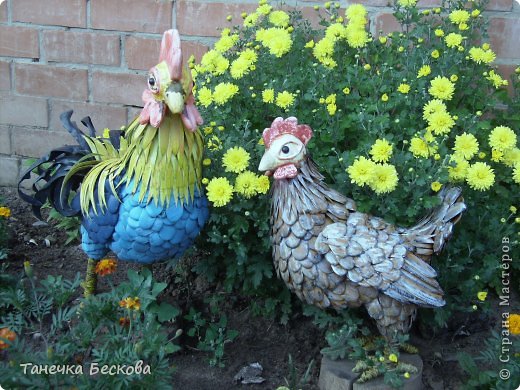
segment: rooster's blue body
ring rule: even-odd
[[[36,194],[30,196],[19,190],[21,197],[31,203],[37,215],[47,199],[55,209],[66,216],[81,216],[82,247],[90,259],[86,280],[93,276],[95,264],[111,250],[120,260],[146,264],[179,257],[192,244],[208,219],[208,206],[201,183],[202,176],[203,138],[197,126],[203,122],[195,106],[189,72],[183,71],[179,34],[174,29],[164,33],[158,64],[149,71],[147,88],[143,94],[144,108],[139,116],[121,130],[105,133],[102,138],[96,136],[90,117],[81,121],[90,131],[90,135],[83,134],[71,119],[72,110],[61,115],[62,123],[80,144],[56,149],[34,164],[20,180],[31,179],[31,172],[39,175],[33,185]]]

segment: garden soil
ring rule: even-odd
[[[223,292],[219,285],[207,283],[204,279],[191,272],[191,264],[196,261],[196,257],[184,259],[178,266],[182,271],[171,269],[162,264],[153,265],[152,271],[155,279],[170,284],[159,298],[181,308],[185,315],[193,305],[198,311],[205,312],[204,298],[216,295],[223,295],[224,310],[228,317],[228,328],[237,330],[240,336],[225,346],[224,367],[211,367],[208,362],[211,355],[197,350],[195,344],[186,337],[180,337],[181,351],[172,356],[172,364],[176,369],[172,386],[176,389],[205,390],[246,389],[273,389],[285,385],[290,373],[288,355],[292,357],[298,376],[302,377],[310,363],[314,361],[309,382],[302,389],[317,389],[319,370],[321,360],[320,349],[325,346],[324,331],[317,328],[310,319],[299,313],[294,313],[285,326],[275,320],[252,315],[248,298]],[[37,276],[44,278],[48,275],[61,275],[66,279],[73,279],[78,272],[84,277],[87,256],[82,252],[78,240],[65,246],[66,234],[51,224],[42,224],[32,215],[30,206],[20,200],[14,188],[0,188],[0,197],[13,213],[9,221],[9,255],[6,260],[9,266],[8,273],[19,274],[23,269],[23,262],[29,259]],[[411,337],[412,344],[418,346],[424,362],[423,384],[425,389],[458,389],[464,381],[465,376],[458,365],[456,355],[460,351],[465,351],[475,356],[482,350],[483,340],[489,336],[491,329],[499,326],[499,319],[476,313],[451,319],[449,327],[434,335],[423,335],[417,327],[412,330]],[[257,361],[263,368],[262,376],[266,380],[261,384],[246,385],[236,382],[234,378],[241,368]],[[140,269],[136,264],[119,262],[117,271],[113,279],[116,284],[125,279],[127,269]],[[179,328],[185,328],[190,325],[181,322],[170,326],[172,335]],[[109,287],[101,280],[98,286],[101,291]]]

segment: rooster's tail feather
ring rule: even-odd
[[[406,230],[406,235],[410,244],[416,247],[416,254],[428,262],[431,255],[440,253],[451,236],[453,232],[453,227],[460,219],[463,213],[466,209],[466,205],[462,196],[462,190],[457,187],[447,187],[440,191],[438,195],[441,200],[441,204],[435,208],[423,219],[416,225]]]
[[[69,176],[69,172],[78,162],[86,160],[92,152],[85,140],[85,135],[71,118],[74,111],[70,110],[61,114],[60,119],[63,125],[77,142],[78,145],[65,146],[51,150],[47,155],[34,162],[22,175],[18,183],[18,191],[20,198],[32,205],[34,215],[41,220],[41,207],[48,201],[61,214],[65,216],[72,216],[79,215],[81,211],[79,205],[78,199],[71,199],[78,190],[88,170],[81,170]],[[86,117],[81,121],[88,130],[91,138],[97,134],[90,118]],[[27,188],[26,180],[30,183],[33,194],[26,193],[23,188]],[[118,135],[114,135],[113,145],[117,148],[119,139]]]

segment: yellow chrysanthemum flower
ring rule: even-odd
[[[495,162],[499,162],[502,161],[504,155],[502,151],[496,149],[492,149],[491,157],[491,161]]]
[[[279,92],[276,97],[276,105],[283,109],[286,109],[292,105],[293,105],[295,98],[295,94],[291,93],[287,91],[282,91],[284,92]]]
[[[274,99],[275,93],[273,89],[267,89],[263,91],[262,92],[262,99],[264,103],[273,103],[274,101]]]
[[[435,59],[438,59],[440,56],[440,52],[437,50],[433,50],[431,53],[431,57]]]
[[[385,139],[377,139],[372,146],[369,153],[372,157],[373,161],[378,162],[387,162],[390,158],[392,154],[392,145]]]
[[[228,149],[224,155],[223,154],[222,162],[226,172],[240,173],[246,169],[250,160],[250,156],[248,152],[244,148],[240,147],[233,147]]]
[[[231,49],[238,40],[239,37],[238,34],[229,35],[230,31],[229,29],[225,29],[222,31],[221,38],[215,43],[214,48],[215,50],[221,53],[224,53]]]
[[[455,122],[452,117],[448,112],[443,112],[439,111],[431,114],[428,120],[428,125],[427,129],[431,131],[436,135],[440,135],[449,133],[452,128],[455,124]]]
[[[272,6],[268,4],[264,3],[263,3],[256,9],[256,13],[260,15],[267,15],[271,12],[272,8]]]
[[[450,161],[455,162],[456,166],[450,166],[448,167],[448,171],[449,177],[451,181],[460,181],[465,179],[467,174],[467,170],[469,167],[469,163],[464,159],[460,157],[454,156],[453,155]]]
[[[455,24],[465,23],[469,21],[470,17],[470,13],[468,11],[464,10],[454,10],[449,14],[449,18],[452,23]]]
[[[433,97],[444,100],[451,100],[453,96],[455,89],[454,84],[447,78],[443,76],[436,76],[430,83],[430,87],[428,91]]]
[[[430,153],[429,149],[428,144],[425,140],[422,139],[417,137],[413,137],[410,141],[410,145],[409,150],[414,156],[414,157],[419,158],[419,157],[426,158],[428,157]]]
[[[11,210],[7,207],[0,207],[0,217],[7,218],[9,218],[11,215]]]
[[[388,95],[385,93],[381,96],[381,99],[383,102],[387,102],[389,99]]]
[[[290,19],[290,17],[286,12],[279,10],[274,10],[269,16],[269,22],[275,26],[278,27],[287,27],[289,23]]]
[[[373,161],[361,156],[354,161],[352,165],[348,167],[346,171],[349,175],[352,183],[356,184],[362,187],[370,182],[376,165]]]
[[[208,200],[216,207],[220,207],[224,206],[229,203],[232,197],[233,193],[233,187],[229,182],[227,178],[221,177],[213,178],[206,187]]]
[[[313,54],[319,61],[323,61],[326,57],[327,58],[331,57],[334,51],[334,41],[330,39],[325,37],[319,41],[315,44],[313,50]]]
[[[208,107],[213,101],[212,93],[210,89],[206,87],[201,87],[197,92],[197,99],[200,104],[205,107]]]
[[[417,78],[419,78],[427,76],[430,74],[431,74],[431,67],[428,65],[422,65],[418,72]]]
[[[224,73],[228,69],[229,65],[229,61],[219,52],[215,50],[211,50],[204,54],[201,60],[201,72],[208,72],[214,75],[220,75]]]
[[[250,64],[246,61],[240,58],[239,58],[232,62],[230,69],[230,73],[231,77],[235,79],[239,79],[249,72],[249,68]]]
[[[340,23],[333,23],[326,28],[325,33],[325,37],[330,40],[335,41],[339,40],[341,38],[345,38],[346,36],[346,29],[344,25]]]
[[[494,87],[498,89],[499,88],[503,86],[507,86],[508,85],[508,81],[503,79],[502,77],[493,70],[491,70],[486,78],[488,80],[492,83]]]
[[[257,13],[251,13],[245,17],[243,24],[244,27],[253,27],[257,23],[259,16],[259,14]]]
[[[239,87],[231,83],[220,83],[216,86],[212,95],[213,97],[213,101],[218,105],[222,105],[229,101],[232,97],[238,93]]]
[[[463,37],[462,35],[455,33],[450,33],[445,37],[445,41],[446,45],[450,48],[457,47],[462,43]]]
[[[442,183],[438,182],[439,181],[435,181],[431,183],[431,188],[434,192],[438,192],[442,187]]]
[[[475,62],[479,64],[482,63],[488,64],[494,61],[496,57],[496,54],[491,50],[485,50],[479,47],[472,47],[469,51],[470,58]]]
[[[400,93],[407,94],[410,90],[410,85],[405,83],[401,83],[398,87],[397,89]]]
[[[392,192],[397,187],[398,181],[398,175],[394,165],[388,164],[375,164],[374,169],[369,185],[377,194],[380,194]]]
[[[261,42],[264,47],[268,48],[271,54],[277,57],[281,57],[289,51],[292,45],[292,41],[290,33],[286,29],[278,27],[274,27],[266,29],[259,29],[256,34],[256,39]]]
[[[262,176],[258,176],[256,180],[256,191],[261,194],[266,194],[270,188],[270,184],[269,179],[267,176],[263,175]]]
[[[236,179],[235,184],[235,191],[243,196],[248,199],[257,194],[257,177],[252,171],[246,171],[239,174]]]
[[[477,162],[469,166],[466,173],[466,180],[468,184],[471,188],[475,190],[482,191],[489,189],[493,184],[495,179],[495,175],[492,168],[483,162]]]
[[[443,37],[445,34],[443,30],[439,28],[435,29],[434,33],[436,37]]]
[[[346,35],[347,43],[353,48],[361,48],[365,46],[369,40],[369,36],[364,28],[346,28]]]
[[[505,150],[503,154],[503,162],[506,166],[510,167],[514,167],[515,165],[520,164],[520,149],[515,147]]]
[[[474,135],[466,133],[460,134],[462,135],[457,135],[455,139],[455,143],[453,149],[455,151],[455,155],[460,156],[467,160],[471,159],[478,152],[479,146],[478,141]]]
[[[510,128],[506,126],[496,126],[491,132],[489,136],[489,144],[492,148],[500,151],[504,151],[512,148],[516,146],[517,137],[514,131]]]
[[[345,16],[350,20],[351,19],[364,18],[367,16],[367,11],[365,7],[361,4],[353,4],[348,7],[345,12]]]
[[[513,181],[517,183],[518,184],[520,184],[520,164],[517,164],[513,170],[513,176],[512,174]]]
[[[447,108],[443,101],[439,99],[432,99],[425,104],[423,108],[423,119],[428,120],[431,116],[433,113],[440,112],[447,112]]]

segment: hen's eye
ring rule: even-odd
[[[289,153],[289,149],[290,150],[288,146],[286,145],[284,145],[281,150],[284,154],[285,154]]]

